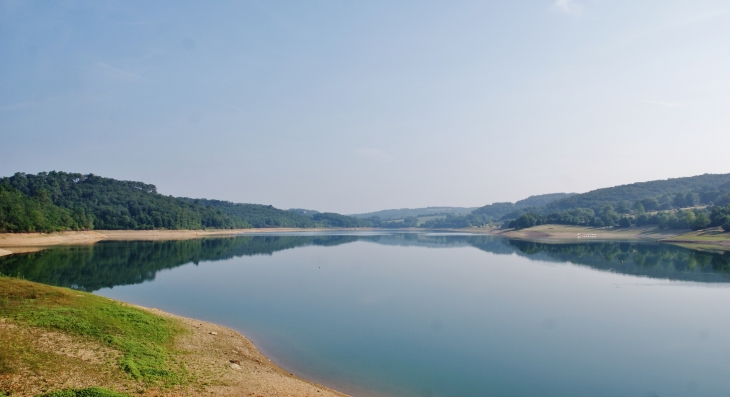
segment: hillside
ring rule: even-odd
[[[574,196],[576,193],[550,193],[552,194],[534,195],[514,203],[508,202],[500,202],[487,205],[474,210],[472,214],[484,216],[491,219],[496,219],[518,210],[533,207],[540,207],[556,201]]]
[[[654,198],[658,201],[659,205],[666,204],[666,209],[671,208],[676,195],[680,193],[691,193],[697,196],[689,199],[694,200],[694,204],[708,204],[715,203],[717,199],[730,192],[730,174],[705,174],[697,176],[642,182],[599,189],[554,201],[544,206],[543,212],[584,208],[598,209],[605,205],[616,205],[622,202],[628,202],[632,205],[635,201],[650,198]]]
[[[595,190],[580,194],[559,193],[533,196],[515,203],[495,203],[481,207],[466,215],[450,216],[425,223],[425,227],[446,228],[458,228],[480,226],[497,223],[507,227],[526,228],[543,224],[557,224],[602,227],[619,226],[623,227],[655,225],[662,229],[699,229],[722,226],[730,222],[730,211],[727,206],[730,202],[730,174],[705,174],[697,176],[636,183]]]
[[[446,215],[444,214],[460,215],[467,214],[474,210],[477,207],[425,207],[423,208],[411,208],[391,209],[359,214],[352,214],[350,216],[362,219],[377,217],[383,221],[413,217],[432,215]]]
[[[11,177],[0,178],[0,183],[4,188],[4,196],[21,194],[50,209],[52,205],[60,211],[71,215],[76,221],[72,224],[65,222],[54,222],[54,226],[46,226],[49,218],[44,222],[40,222],[32,211],[21,215],[18,210],[20,202],[0,208],[4,231],[49,231],[53,229],[108,229],[112,230],[127,229],[160,229],[243,228],[251,226],[245,221],[228,217],[221,211],[157,193],[156,186],[140,182],[124,181],[101,177],[91,174],[86,175],[53,171],[36,175],[17,173]]]
[[[573,196],[578,193],[552,193],[550,194],[534,195],[522,200],[515,202],[515,207],[520,208],[535,207],[544,206],[550,203],[560,200],[566,199]]]
[[[274,227],[295,227],[304,228],[317,226],[310,217],[303,216],[296,213],[275,208],[269,205],[251,204],[242,204],[225,201],[202,199],[192,199],[184,198],[184,200],[209,208],[214,208],[233,218],[245,220],[252,226],[257,228]]]
[[[711,227],[722,227],[726,231],[730,230],[730,174],[705,174],[700,176],[644,182],[600,189],[558,200],[541,207],[532,207],[506,215],[502,218],[511,220],[508,226],[521,229],[544,224],[578,225],[600,227],[622,227],[655,225],[660,229],[684,229],[701,230]]]
[[[53,171],[36,174],[17,173],[10,177],[0,178],[0,232],[46,232],[66,230],[80,230],[103,229],[108,230],[195,229],[213,228],[217,229],[281,227],[358,227],[371,226],[372,222],[336,214],[317,214],[311,217],[261,204],[240,204],[215,200],[180,198],[159,194],[155,186],[141,182],[116,180],[89,174],[70,173]]]

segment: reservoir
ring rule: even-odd
[[[730,394],[730,253],[700,251],[659,243],[586,241],[552,244],[459,233],[335,232],[270,234],[178,241],[101,242],[90,246],[67,246],[0,258],[0,273],[43,283],[68,287],[233,328],[250,338],[268,358],[294,374],[356,396],[638,396],[722,396]]]

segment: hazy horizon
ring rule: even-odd
[[[194,3],[106,2],[102,4],[71,1],[60,3],[0,1],[0,175],[57,170],[154,183],[162,194],[355,214],[390,209],[438,206],[475,207],[548,193],[575,192],[651,180],[730,172],[723,154],[711,150],[730,145],[730,54],[727,50],[730,4],[718,1],[658,1],[547,0],[528,2],[452,2],[284,3],[246,2]]]

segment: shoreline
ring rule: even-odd
[[[237,331],[222,325],[177,315],[160,309],[123,303],[162,317],[170,318],[185,326],[190,333],[184,339],[198,339],[206,344],[215,343],[214,353],[208,355],[220,356],[217,361],[233,370],[233,374],[240,372],[243,376],[247,368],[246,361],[254,367],[253,372],[258,374],[251,383],[265,389],[254,392],[255,396],[260,393],[278,395],[282,393],[295,396],[307,396],[315,394],[319,396],[346,397],[350,396],[326,386],[297,376],[276,364],[257,347],[248,337]],[[226,380],[226,390],[219,390],[219,394],[226,395],[244,393],[251,393],[249,384],[235,384],[236,378]],[[237,359],[242,359],[240,364],[234,364],[230,361]],[[188,340],[183,343],[191,343]],[[240,369],[234,366],[239,365]]]
[[[662,230],[655,227],[634,227],[613,229],[597,228],[586,226],[582,226],[547,224],[519,230],[513,229],[480,228],[462,229],[453,229],[449,231],[469,231],[473,233],[501,236],[506,238],[547,243],[568,243],[596,241],[655,242],[679,245],[693,249],[730,250],[730,234],[718,227],[692,231],[688,229],[674,230]]]
[[[8,293],[11,300],[23,295],[36,294],[55,297],[61,300],[62,306],[81,312],[93,309],[93,305],[101,305],[113,310],[109,305],[127,307],[169,320],[177,330],[166,365],[181,365],[187,379],[181,383],[173,382],[165,386],[155,382],[149,382],[130,376],[118,359],[122,353],[113,346],[58,327],[33,325],[16,319],[11,315],[0,317],[0,341],[12,342],[26,354],[24,359],[10,362],[11,370],[0,373],[0,391],[9,392],[14,396],[35,396],[48,391],[92,387],[103,387],[132,396],[177,397],[207,395],[214,397],[235,396],[351,397],[327,386],[297,376],[274,363],[259,350],[250,339],[233,329],[217,324],[176,315],[159,309],[136,305],[93,294],[2,276],[0,284]],[[137,327],[134,322],[126,322],[126,326]],[[35,365],[26,364],[28,357]],[[84,306],[91,299],[92,306]],[[31,305],[44,305],[34,301]]]
[[[706,229],[698,231],[682,230],[661,230],[655,227],[632,227],[623,229],[610,229],[581,226],[547,224],[519,230],[511,229],[485,228],[440,229],[444,231],[459,233],[485,234],[523,240],[560,243],[565,242],[583,242],[596,240],[635,241],[649,241],[707,247],[718,249],[730,247],[730,233],[725,233],[719,228]],[[176,230],[116,230],[70,231],[47,233],[0,233],[0,257],[17,253],[33,252],[57,245],[87,245],[102,241],[139,241],[184,240],[211,237],[229,237],[259,233],[315,232],[338,231],[379,230],[370,228],[251,228],[246,229]],[[420,228],[397,229],[395,230],[415,232],[431,230]],[[579,233],[587,236],[578,237]]]
[[[224,229],[202,230],[105,230],[83,231],[68,231],[49,233],[0,233],[0,256],[18,253],[33,252],[57,245],[87,245],[102,241],[133,241],[184,240],[209,237],[229,237],[247,234],[260,233],[310,232],[360,230],[347,228],[339,229],[315,228],[308,229],[294,228],[252,228],[250,229]]]
[[[661,230],[655,227],[633,227],[622,229],[611,229],[569,225],[546,224],[523,229],[472,228],[461,230],[475,233],[486,234],[514,239],[538,241],[570,242],[600,240],[639,241],[667,241],[690,231],[688,230]]]

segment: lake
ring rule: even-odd
[[[730,392],[730,254],[695,251],[667,244],[599,242],[554,244],[509,240],[491,236],[464,234],[366,232],[362,233],[304,233],[249,235],[239,237],[160,242],[102,242],[89,246],[69,246],[0,258],[0,273],[54,285],[65,286],[234,328],[250,338],[273,361],[297,375],[358,396],[726,396]]]

